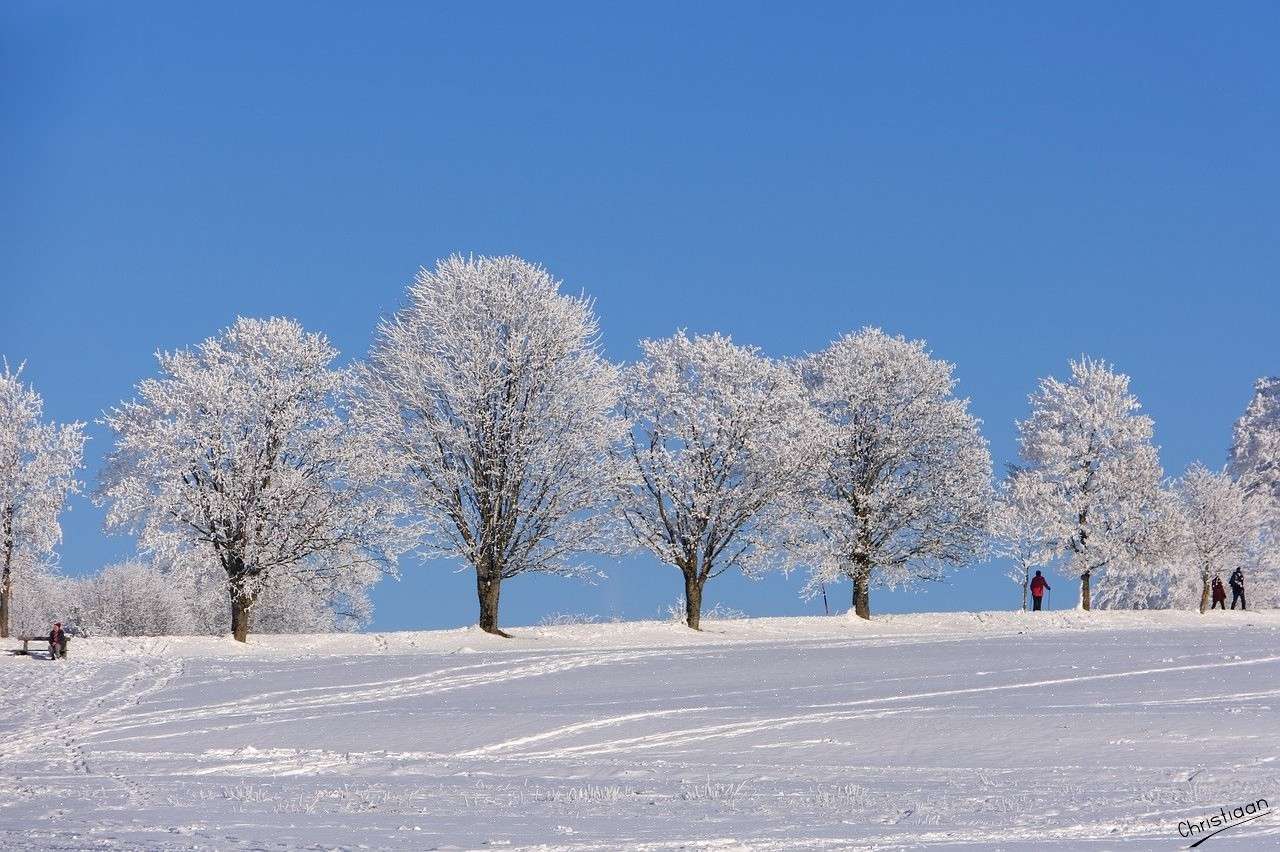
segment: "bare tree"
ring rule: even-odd
[[[427,556],[459,559],[475,571],[482,630],[506,637],[498,625],[501,583],[528,571],[584,577],[597,573],[580,560],[587,553],[617,553],[617,525],[606,503],[622,470],[610,451],[626,430],[616,410],[619,393],[618,372],[598,351],[598,324],[590,299],[560,294],[560,283],[541,267],[514,257],[451,257],[420,273],[409,289],[407,305],[380,325],[368,363],[361,368],[357,414],[393,460],[395,481],[420,521]]]

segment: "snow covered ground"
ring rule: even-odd
[[[464,630],[346,636],[257,637],[247,646],[212,638],[75,641],[67,663],[0,655],[0,849],[246,849],[323,848],[652,850],[1181,848],[1178,823],[1262,798],[1280,802],[1280,613],[1100,613],[888,615],[867,623],[843,617],[712,621],[703,634],[656,622],[517,629],[513,641]],[[1213,838],[1200,848],[1259,849],[1280,846],[1280,819],[1274,813]]]

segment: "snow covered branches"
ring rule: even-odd
[[[620,389],[617,369],[597,351],[598,324],[589,299],[560,294],[560,283],[541,267],[514,257],[452,257],[420,272],[409,289],[407,306],[381,324],[367,365],[361,368],[357,415],[388,452],[398,484],[421,521],[427,555],[458,558],[476,571],[481,629],[497,634],[500,582],[527,571],[579,575],[592,573],[579,559],[586,553],[615,553],[617,524],[607,504],[623,468],[611,451],[626,429],[616,410]]]
[[[108,505],[107,528],[137,533],[142,550],[172,558],[193,549],[216,559],[225,572],[235,638],[245,641],[255,601],[274,578],[309,576],[368,585],[394,566],[395,555],[408,544],[395,521],[403,507],[377,484],[385,465],[364,429],[341,415],[339,405],[350,384],[346,374],[329,369],[337,353],[322,335],[307,333],[292,319],[244,319],[194,349],[159,354],[160,376],[138,384],[137,398],[107,412],[103,420],[118,436],[101,477],[98,500]]]
[[[1280,516],[1280,377],[1260,378],[1255,384],[1254,395],[1245,412],[1234,424],[1229,467],[1232,474],[1243,482],[1249,491],[1261,492],[1270,498],[1272,512]]]
[[[89,583],[32,572],[60,607],[80,594],[98,617],[94,630],[226,629],[243,641],[251,629],[354,629],[370,619],[369,589],[411,547],[475,573],[480,629],[498,635],[503,581],[536,571],[588,579],[600,575],[598,558],[644,549],[683,575],[685,623],[698,630],[706,582],[735,568],[750,578],[772,569],[809,568],[804,596],[850,579],[854,615],[870,618],[870,591],[938,580],[993,553],[1012,560],[1025,607],[1031,570],[1051,564],[1081,578],[1081,607],[1188,605],[1223,567],[1243,563],[1264,576],[1280,568],[1273,542],[1280,539],[1280,378],[1262,378],[1235,429],[1227,474],[1196,466],[1167,488],[1152,430],[1124,376],[1100,360],[1071,361],[1069,378],[1042,378],[1018,431],[1020,457],[994,489],[991,454],[967,399],[957,397],[953,365],[931,356],[923,342],[864,327],[803,358],[780,361],[718,333],[641,341],[642,359],[624,368],[605,360],[593,301],[570,294],[543,268],[518,257],[452,256],[419,271],[401,308],[379,323],[366,361],[340,371],[328,340],[287,319],[243,319],[193,348],[158,354],[159,372],[101,420],[116,435],[95,495],[110,531],[135,534],[145,564],[120,566]],[[74,493],[85,440],[82,423],[59,427],[41,422],[41,400],[5,363],[0,381],[0,634],[8,633],[15,576],[51,563],[65,498]],[[130,612],[163,581],[190,603],[181,615]]]
[[[1210,584],[1213,577],[1230,571],[1255,558],[1263,543],[1268,517],[1266,504],[1269,499],[1265,493],[1250,492],[1244,483],[1235,480],[1225,471],[1214,472],[1195,462],[1175,485],[1183,522],[1183,562],[1189,575],[1181,579],[1195,583],[1201,613],[1209,608]]]
[[[36,569],[50,558],[61,539],[60,514],[67,496],[80,490],[76,475],[82,463],[85,436],[82,422],[59,426],[42,421],[43,401],[35,390],[21,382],[21,366],[14,372],[4,360],[0,381],[0,638],[9,636],[13,597],[13,583],[16,576]]]
[[[805,554],[814,571],[813,583],[846,577],[852,580],[855,614],[870,618],[869,588],[873,581],[891,587],[916,581],[941,579],[946,568],[969,563],[983,551],[992,494],[990,454],[977,420],[968,411],[968,400],[955,398],[951,363],[931,358],[921,341],[910,341],[870,328],[842,337],[824,351],[806,358],[800,365],[809,400],[824,422],[809,516],[812,525]]]
[[[785,557],[785,547],[800,532],[793,499],[804,486],[816,452],[817,424],[797,377],[784,366],[765,358],[754,348],[737,345],[720,334],[691,337],[681,332],[664,340],[641,342],[644,359],[627,370],[624,409],[632,424],[625,453],[630,462],[634,479],[621,493],[622,514],[639,545],[680,570],[684,578],[687,626],[699,630],[703,588],[709,579],[735,567],[752,576]]]
[[[1160,490],[1162,471],[1152,437],[1152,419],[1136,413],[1141,406],[1129,390],[1129,377],[1114,371],[1104,362],[1085,359],[1071,362],[1071,379],[1065,382],[1051,377],[1042,379],[1038,391],[1030,396],[1031,415],[1018,423],[1023,476],[1030,477],[1043,497],[1047,528],[1054,531],[1050,544],[1054,552],[1069,557],[1070,571],[1081,578],[1081,608],[1091,607],[1090,581],[1096,572],[1106,570],[1109,583],[1122,584],[1125,572],[1139,572],[1165,556],[1161,533],[1168,518],[1169,502]]]
[[[1021,468],[1011,465],[997,492],[990,519],[990,531],[994,553],[1013,560],[1014,568],[1007,576],[1022,587],[1021,606],[1024,611],[1027,607],[1027,596],[1032,570],[1049,563],[1056,557],[1055,548],[1066,536],[1061,532],[1061,517],[1051,511],[1054,501],[1046,478],[1024,473]]]

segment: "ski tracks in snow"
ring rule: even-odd
[[[273,721],[297,721],[297,714],[318,713],[328,716],[343,708],[368,706],[382,713],[388,703],[407,701],[469,688],[495,686],[506,682],[544,677],[585,668],[629,663],[663,653],[659,651],[613,651],[605,653],[565,653],[543,654],[507,659],[499,657],[471,664],[443,668],[425,674],[339,685],[331,684],[263,692],[239,699],[196,704],[185,708],[169,708],[133,713],[121,717],[105,733],[128,740],[129,732],[163,723],[178,725],[253,717],[255,725]],[[117,740],[101,739],[105,744]]]
[[[0,765],[11,771],[3,773],[19,780],[23,773],[13,770],[34,761],[60,758],[74,775],[105,777],[115,784],[133,806],[149,803],[148,787],[115,768],[102,768],[89,741],[97,731],[161,691],[182,674],[182,662],[163,659],[164,641],[145,640],[138,658],[101,665],[54,661],[47,662],[48,668],[16,673],[26,689],[18,693],[17,711],[5,725],[12,729],[0,742]],[[118,674],[112,671],[109,680],[103,677],[105,670],[123,666],[128,670]],[[112,686],[95,694],[91,689],[105,682]]]
[[[343,845],[354,837],[379,849],[405,836],[388,834],[422,817],[422,843],[478,848],[482,842],[529,850],[752,850],[941,847],[1065,848],[1087,842],[1167,848],[1178,819],[1210,800],[1233,801],[1274,787],[1274,725],[1267,715],[1280,665],[1280,644],[1271,633],[1244,634],[1232,648],[1208,634],[1187,632],[1121,645],[1109,635],[1073,637],[1053,647],[1052,669],[1042,671],[1044,647],[991,636],[915,649],[903,645],[796,641],[732,646],[485,650],[460,656],[444,653],[187,657],[185,667],[153,639],[137,657],[15,662],[3,672],[14,700],[0,710],[0,775],[74,805],[29,825],[85,840],[105,818],[125,848],[165,848],[195,841],[217,848],[251,847],[294,826]],[[1016,746],[1026,719],[1046,720],[1045,737],[1064,744],[1051,763]],[[1206,726],[1246,752],[1250,763],[1228,763],[1200,743]],[[140,834],[143,825],[184,825],[182,839]],[[1247,641],[1253,657],[1236,656]]]
[[[1029,690],[1145,676],[1178,674],[1197,670],[1260,665],[1280,662],[1280,654],[1258,658],[1155,667],[973,687],[905,693],[807,706],[803,712],[670,729],[661,732],[569,745],[548,749],[528,749],[530,745],[612,729],[635,723],[645,723],[662,717],[717,714],[728,715],[750,714],[751,707],[744,704],[725,706],[697,706],[626,714],[573,723],[478,748],[455,752],[453,758],[497,758],[541,761],[582,758],[666,748],[676,748],[707,740],[735,738],[799,726],[824,724],[944,709],[935,700],[1008,691]],[[904,702],[912,702],[910,707],[894,707]],[[1272,695],[1271,691],[1255,695]]]

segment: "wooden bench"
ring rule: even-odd
[[[35,642],[44,643],[51,657],[52,657],[52,650],[47,636],[26,636],[22,637],[15,637],[17,640],[22,642],[22,649],[19,651],[14,649],[13,653],[17,655],[30,655],[31,651],[29,644]]]

